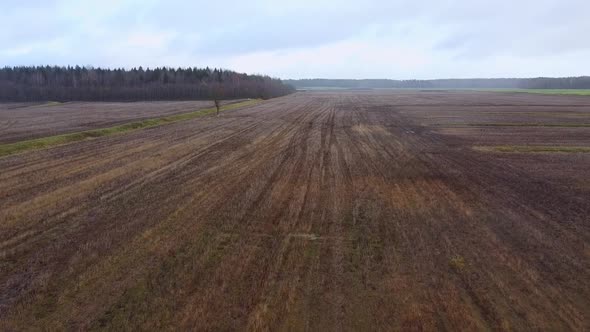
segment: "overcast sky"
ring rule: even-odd
[[[281,78],[379,78],[405,79],[414,78],[571,76],[590,75],[590,0],[399,0],[327,1],[315,0],[281,1],[277,0],[209,1],[104,0],[96,1],[72,0],[0,0],[0,65],[87,65],[112,67],[157,66],[202,66],[221,67],[249,73],[262,73]]]

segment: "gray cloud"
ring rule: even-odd
[[[590,27],[587,14],[590,10],[590,2],[583,0],[468,1],[464,0],[414,1],[399,0],[333,1],[302,1],[282,3],[266,0],[197,3],[193,1],[120,0],[83,1],[67,0],[19,2],[8,0],[0,13],[0,65],[61,64],[91,64],[99,66],[223,66],[238,70],[262,72],[283,77],[381,77],[387,78],[546,75],[588,75],[590,70],[584,59],[590,56],[590,43],[585,36]]]

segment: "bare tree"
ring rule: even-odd
[[[219,99],[220,98],[216,96],[214,99],[214,103],[216,108],[216,116],[219,116],[220,108],[220,104],[221,104]]]
[[[216,108],[216,115],[219,116],[221,105],[221,101],[224,96],[224,90],[223,86],[219,83],[213,87],[213,94],[214,104]]]

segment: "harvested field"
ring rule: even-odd
[[[590,153],[507,153],[473,148],[530,144],[590,148],[590,127],[535,127],[462,125],[485,123],[590,121],[589,97],[481,92],[338,91],[334,92],[305,92],[222,113],[219,117],[206,117],[0,158],[0,330],[76,329],[149,330],[177,327],[183,330],[502,330],[587,330],[590,325],[590,222]]]
[[[0,103],[0,143],[10,143],[28,139],[107,127],[128,122],[195,111],[201,109],[214,107],[213,101],[182,101],[180,102],[75,102],[59,103],[55,102],[43,103]],[[223,101],[222,104],[237,102],[242,100]]]

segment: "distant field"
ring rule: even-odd
[[[590,99],[567,95],[547,95],[469,91],[370,91],[312,91],[237,106],[219,116],[165,115],[175,121],[146,120],[147,126],[81,141],[0,157],[0,331],[46,330],[189,331],[588,331],[590,292],[590,127],[574,124],[590,124]],[[111,114],[149,115],[198,109],[199,103],[82,104],[49,106],[11,105],[12,113],[23,109],[22,137],[79,129],[85,115],[101,125],[112,122]]]
[[[492,88],[488,89],[468,88],[361,88],[333,87],[327,86],[325,87],[299,87],[298,90],[305,91],[362,91],[366,90],[371,91],[391,91],[401,93],[414,91],[425,92],[442,92],[446,91],[450,92],[471,91],[494,92],[526,93],[553,95],[567,95],[590,96],[590,89],[500,89]]]

